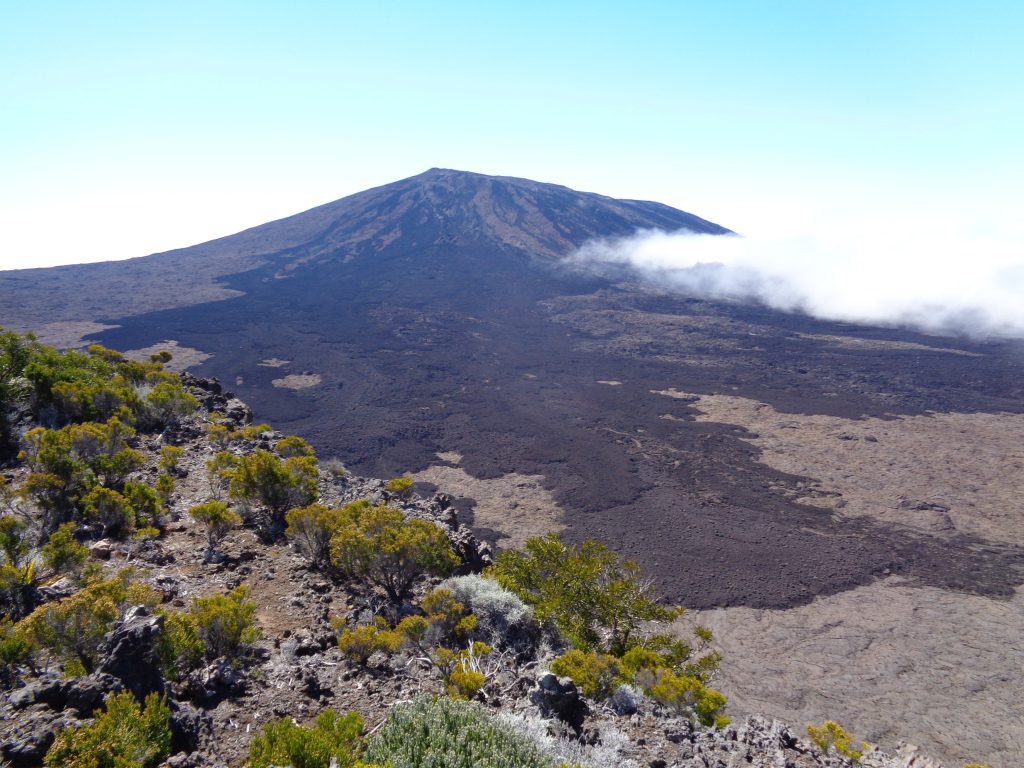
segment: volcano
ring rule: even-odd
[[[659,203],[615,199],[528,180],[437,169],[202,245],[125,262],[2,273],[0,322],[10,327],[57,329],[88,321],[94,340],[118,349],[145,349],[170,342],[196,352],[190,372],[218,377],[252,405],[259,418],[311,440],[322,457],[337,457],[356,472],[386,477],[409,471],[425,484],[461,483],[463,516],[499,547],[540,531],[563,530],[569,538],[599,537],[646,566],[669,596],[697,606],[786,607],[899,572],[926,584],[1004,595],[1020,580],[1019,550],[988,547],[978,529],[840,514],[806,490],[816,479],[768,463],[744,426],[700,418],[702,396],[745,398],[782,412],[861,420],[942,411],[1021,412],[1021,380],[1000,346],[825,322],[766,309],[661,292],[619,276],[579,273],[563,258],[588,241],[654,229],[731,236],[729,229]],[[515,497],[513,512],[500,505]]]

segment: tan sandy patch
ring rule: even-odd
[[[826,342],[833,345],[852,349],[875,350],[912,350],[952,354],[975,357],[980,357],[980,354],[958,349],[941,347],[935,347],[913,342],[877,339],[866,339],[855,337],[838,335],[808,334],[801,333],[797,336],[806,339]]]
[[[890,748],[900,739],[916,744],[953,767],[972,760],[990,764],[994,768],[1020,768],[1014,756],[1024,755],[1024,726],[1019,697],[1024,684],[1024,593],[1019,592],[1010,600],[999,600],[930,588],[910,587],[893,578],[787,610],[732,608],[701,612],[695,617],[715,631],[715,643],[725,655],[716,683],[729,698],[733,713],[763,713],[800,726],[833,718],[861,737]]]
[[[433,465],[413,475],[414,480],[434,484],[443,492],[474,499],[477,503],[473,510],[475,526],[500,532],[497,543],[506,548],[520,547],[527,538],[564,530],[562,511],[550,493],[542,486],[543,476],[511,473],[498,478],[476,479],[459,466]],[[459,464],[463,456],[456,452],[437,453],[442,461]]]
[[[54,322],[45,324],[33,330],[40,342],[61,349],[81,348],[91,343],[88,337],[106,330],[121,327],[117,325],[108,325],[90,321],[72,322]]]
[[[783,472],[814,479],[791,495],[797,500],[852,516],[867,516],[933,533],[961,532],[1024,546],[1024,414],[949,413],[851,420],[828,416],[781,413],[765,403],[727,395],[691,396],[673,389],[661,394],[691,400],[700,413],[697,420],[738,425],[750,431],[749,441],[761,449],[760,461]]]
[[[279,388],[283,388],[295,390],[307,389],[318,385],[322,382],[322,378],[320,374],[293,374],[281,378],[272,380],[272,385]]]
[[[167,340],[144,348],[125,351],[124,355],[130,359],[148,361],[150,356],[165,350],[172,354],[172,360],[165,365],[165,369],[176,372],[182,372],[189,368],[200,364],[206,360],[212,358],[212,354],[193,348],[181,345],[175,340]]]

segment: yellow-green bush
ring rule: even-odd
[[[813,744],[827,756],[832,749],[838,754],[854,761],[859,761],[863,753],[853,745],[854,737],[846,731],[835,721],[828,720],[818,727],[808,723],[807,730]],[[866,748],[866,744],[861,745]]]
[[[350,577],[362,579],[381,588],[394,600],[400,599],[409,589],[417,578],[427,574],[446,575],[457,565],[458,560],[443,529],[433,523],[417,519],[406,519],[402,511],[382,504],[376,506],[351,504],[343,508],[344,515],[331,539],[331,564]]]
[[[171,750],[170,710],[166,702],[156,694],[150,694],[142,707],[129,692],[108,696],[105,708],[91,724],[62,730],[45,756],[45,765],[54,768],[155,768],[165,760]]]
[[[620,673],[619,660],[613,656],[596,652],[587,652],[577,649],[573,649],[551,661],[551,670],[557,675],[571,678],[586,696],[600,700],[604,699],[611,695],[620,683]]]
[[[634,633],[645,622],[670,620],[682,614],[680,609],[658,604],[651,583],[642,578],[638,565],[634,561],[622,560],[602,544],[589,539],[577,548],[563,544],[557,534],[527,539],[522,551],[511,550],[502,553],[487,574],[534,609],[536,618],[541,621],[552,620],[565,637],[576,647],[606,651],[620,657],[631,646]]]
[[[311,725],[304,727],[297,725],[288,717],[268,723],[252,741],[246,768],[267,768],[271,766],[289,765],[293,768],[328,768],[333,757],[339,768],[374,768],[368,764],[359,762],[359,757],[363,749],[362,738],[363,720],[356,712],[350,712],[343,716],[330,709],[325,709]]]

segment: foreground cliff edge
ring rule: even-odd
[[[708,630],[694,624],[684,638],[663,629],[681,612],[656,600],[640,571],[594,541],[572,548],[554,537],[528,539],[523,549],[495,556],[459,523],[450,495],[417,496],[408,478],[385,481],[350,476],[337,462],[319,461],[305,440],[253,424],[250,410],[214,381],[166,372],[167,352],[136,362],[102,347],[62,353],[15,334],[0,334],[0,547],[3,551],[2,581],[0,751],[11,765],[267,766],[412,765],[432,754],[437,765],[814,766],[938,767],[909,746],[890,756],[827,725],[813,732],[817,746],[796,729],[760,718],[730,724],[725,697],[713,687],[719,658]]]

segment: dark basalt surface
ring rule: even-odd
[[[795,504],[779,491],[800,481],[765,467],[737,427],[696,422],[687,402],[651,393],[655,390],[734,394],[768,403],[783,411],[857,417],[946,411],[1021,411],[1024,407],[1020,348],[824,322],[759,308],[662,295],[624,281],[577,274],[560,267],[554,255],[597,235],[625,234],[641,226],[722,228],[657,204],[629,203],[627,216],[562,188],[526,189],[505,180],[443,176],[419,187],[379,192],[377,219],[363,209],[356,227],[349,212],[321,234],[265,258],[263,264],[224,281],[244,296],[128,317],[97,318],[122,325],[97,337],[108,346],[129,350],[171,338],[214,355],[193,373],[220,378],[277,428],[308,437],[323,457],[337,456],[356,472],[384,477],[427,467],[439,451],[459,451],[466,471],[483,478],[513,472],[539,474],[565,510],[569,537],[598,537],[642,563],[670,597],[695,607],[735,605],[785,607],[856,586],[892,572],[938,587],[1002,596],[1024,579],[1023,552],[967,538],[935,537],[862,519],[838,522],[820,509]],[[905,346],[881,350],[838,346],[809,336],[842,335],[962,350],[973,355]],[[271,380],[304,372],[320,374],[321,385],[298,391],[276,388]],[[270,357],[291,361],[282,369],[258,365]],[[359,226],[377,233],[359,240]],[[478,214],[481,195],[490,207]]]

